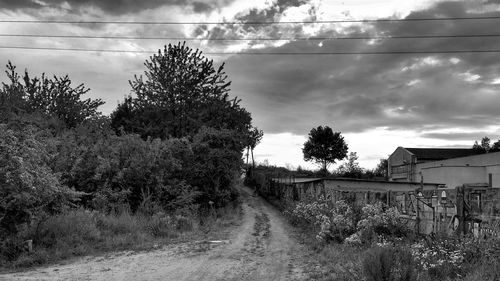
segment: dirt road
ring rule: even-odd
[[[42,268],[31,271],[0,275],[0,280],[132,280],[235,280],[306,280],[302,268],[302,260],[305,249],[293,239],[289,233],[289,227],[279,212],[260,198],[252,196],[250,189],[242,187],[243,206],[244,214],[242,224],[232,233],[232,239],[212,242],[188,243],[173,245],[160,249],[143,253],[129,252],[121,252],[103,257],[88,257],[77,260],[73,263]]]

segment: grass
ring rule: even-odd
[[[74,257],[88,255],[97,255],[112,251],[131,250],[147,250],[160,247],[167,244],[198,240],[207,240],[226,239],[232,228],[241,221],[242,214],[241,203],[234,202],[220,209],[215,209],[203,216],[193,215],[168,215],[160,213],[151,216],[135,214],[125,211],[118,214],[107,214],[81,209],[72,210],[63,214],[51,217],[38,225],[30,227],[19,236],[18,241],[33,239],[33,251],[30,253],[23,251],[18,255],[7,257],[0,254],[0,270],[4,271],[42,265],[56,262]]]

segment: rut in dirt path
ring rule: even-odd
[[[243,209],[244,213],[241,225],[233,232],[231,238],[227,243],[203,244],[195,245],[188,243],[173,245],[161,249],[143,253],[121,252],[105,258],[87,257],[66,265],[59,265],[23,272],[4,275],[0,275],[0,280],[130,280],[235,280],[239,281],[250,280],[305,280],[302,271],[302,264],[301,258],[305,251],[289,234],[289,227],[280,213],[261,198],[252,196],[250,189],[241,186],[240,190],[243,200]]]

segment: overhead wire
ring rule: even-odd
[[[321,37],[284,37],[274,38],[270,37],[252,38],[226,38],[184,37],[142,36],[80,35],[23,34],[0,34],[0,37],[35,38],[92,39],[135,40],[170,40],[193,41],[300,41],[319,40],[323,41],[330,40],[366,40],[389,39],[417,39],[462,38],[488,38],[500,37],[500,34],[481,34],[427,35],[408,35],[386,36],[343,36]],[[388,22],[433,21],[487,20],[500,19],[500,16],[489,16],[487,17],[458,17],[436,18],[419,18],[360,20],[334,20],[312,21],[277,21],[243,22],[236,21],[228,22],[179,22],[157,21],[76,21],[54,20],[0,20],[0,23],[35,23],[58,24],[147,24],[170,25],[238,25],[244,24],[255,25],[282,24],[311,24],[344,23],[365,23]],[[489,50],[422,50],[404,51],[406,50],[349,52],[350,51],[326,52],[205,52],[205,54],[218,55],[232,55],[236,54],[243,55],[365,55],[407,54],[482,53],[498,53],[500,50],[493,49]],[[122,53],[153,53],[157,51],[141,50],[94,49],[84,48],[39,47],[22,46],[0,46],[0,49],[41,50],[64,51],[95,52]]]
[[[427,50],[419,51],[371,51],[359,51],[319,52],[247,52],[202,52],[203,54],[210,55],[291,55],[295,56],[300,55],[380,55],[403,54],[449,54],[472,53],[500,53],[500,49],[488,49],[486,50],[447,50],[425,51]],[[46,47],[9,46],[0,46],[0,49],[9,49],[32,50],[43,50],[66,51],[91,52],[123,53],[157,53],[159,50],[130,50],[108,49],[99,49],[77,48],[68,48]]]
[[[244,21],[246,22],[238,21],[216,22],[212,21],[200,22],[185,21],[187,22],[163,21],[100,21],[92,20],[86,21],[82,20],[78,21],[72,20],[0,20],[0,23],[33,23],[56,24],[113,24],[136,25],[255,25],[290,24],[320,24],[343,23],[366,23],[389,22],[400,22],[423,21],[440,21],[485,20],[500,19],[500,16],[484,16],[482,17],[453,17],[431,18],[415,18],[393,19],[369,19],[357,20],[353,19],[335,20],[298,21]]]
[[[342,40],[366,40],[389,39],[436,39],[441,38],[445,39],[450,38],[477,38],[500,37],[500,34],[474,34],[452,35],[413,35],[391,36],[353,36],[341,37],[337,36],[331,37],[286,37],[272,38],[268,37],[242,38],[219,38],[181,37],[143,36],[112,36],[104,35],[100,36],[90,35],[52,35],[48,34],[44,35],[34,34],[0,34],[0,37],[15,37],[38,38],[57,38],[80,39],[109,39],[132,40],[169,40],[192,41],[311,41]]]

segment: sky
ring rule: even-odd
[[[254,126],[264,131],[264,138],[255,151],[256,161],[282,166],[315,168],[314,164],[303,161],[302,148],[310,129],[321,125],[329,126],[343,135],[351,152],[356,152],[361,166],[370,169],[398,147],[471,147],[474,141],[488,135],[493,140],[500,139],[500,52],[445,53],[449,51],[471,51],[500,50],[500,36],[420,38],[387,38],[398,37],[477,35],[499,35],[500,19],[487,19],[416,21],[404,19],[500,17],[500,0],[437,1],[433,0],[253,0],[25,0],[0,0],[0,47],[70,48],[147,51],[143,53],[89,52],[15,49],[0,49],[0,62],[3,66],[10,60],[21,71],[27,68],[30,74],[69,75],[75,85],[82,83],[91,90],[86,97],[103,99],[106,103],[99,110],[108,115],[130,91],[129,80],[145,71],[144,62],[153,52],[179,40],[145,40],[19,37],[3,35],[72,35],[195,38],[204,40],[187,40],[187,45],[202,51],[218,65],[223,63],[231,84],[231,94],[241,99],[241,104],[252,114]],[[18,20],[171,22],[192,24],[130,24],[34,23],[4,22]],[[369,39],[302,40],[327,37],[364,37]],[[347,53],[357,54],[308,55],[303,53]],[[359,21],[357,20],[403,19],[403,21]],[[283,22],[279,24],[249,24],[253,22]],[[280,38],[284,40],[255,40],[260,38]],[[310,23],[322,21],[343,21],[332,23]],[[221,39],[252,39],[230,41],[216,40]],[[405,54],[393,52],[422,52]],[[219,55],[209,53],[232,53]],[[4,74],[0,81],[7,80]]]

